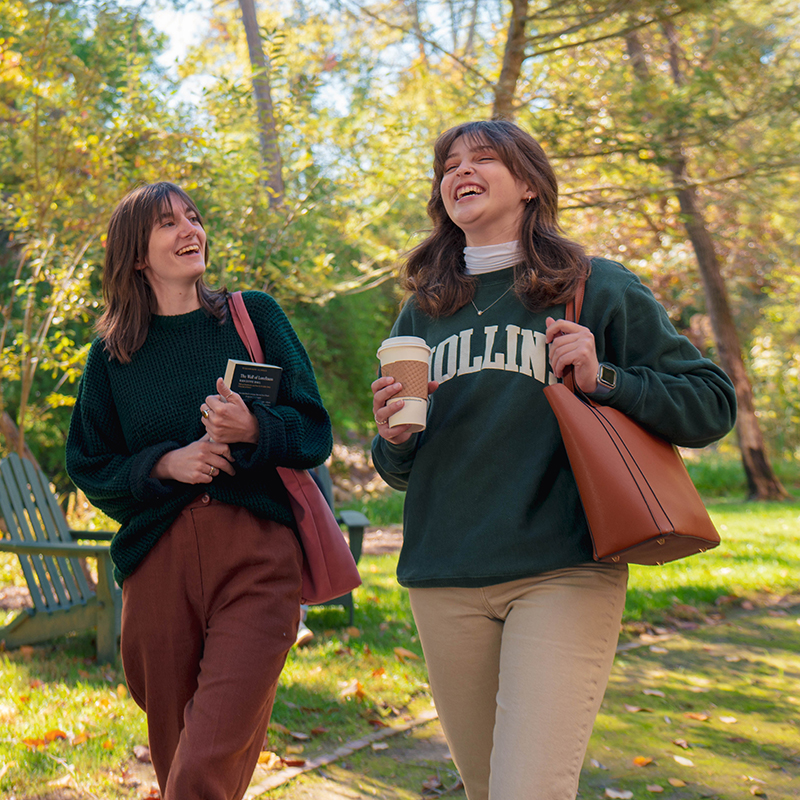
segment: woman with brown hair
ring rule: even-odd
[[[263,346],[266,361],[283,368],[277,400],[271,407],[257,400],[249,406],[220,379],[229,358],[250,360],[228,312],[226,290],[212,291],[203,282],[209,251],[200,212],[189,196],[175,184],[160,182],[133,190],[117,205],[109,224],[103,280],[105,306],[81,381],[66,448],[68,474],[93,503],[121,524],[110,546],[117,580],[123,591],[121,657],[131,695],[147,714],[151,756],[164,800],[230,800],[243,797],[261,749],[284,660],[295,640],[299,620],[302,555],[287,494],[275,467],[311,468],[325,460],[332,446],[331,430],[308,357],[279,305],[266,293],[244,292],[244,299]]]
[[[470,800],[569,800],[575,797],[586,747],[611,669],[623,610],[627,579],[627,566],[594,562],[587,525],[555,417],[542,390],[571,367],[580,390],[616,408],[679,445],[700,447],[722,437],[735,422],[735,395],[728,377],[673,328],[663,308],[633,274],[615,262],[586,256],[581,246],[564,238],[559,229],[557,180],[543,149],[530,135],[506,120],[465,123],[441,134],[434,148],[434,177],[428,209],[434,230],[406,259],[403,276],[409,295],[391,335],[422,337],[431,348],[431,396],[426,429],[418,433],[388,423],[404,402],[396,399],[403,386],[388,376],[373,382],[373,410],[379,431],[372,444],[375,465],[389,485],[406,491],[403,540],[397,580],[408,588],[440,720]],[[565,321],[565,305],[585,278],[586,291],[580,324]]]

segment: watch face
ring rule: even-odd
[[[611,367],[601,364],[600,367],[598,377],[599,382],[611,388],[614,388],[616,384],[616,370]]]

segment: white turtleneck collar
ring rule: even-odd
[[[519,240],[493,245],[474,247],[466,246],[464,250],[467,274],[473,275],[492,272],[516,265],[523,260],[523,256]]]

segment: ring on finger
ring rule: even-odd
[[[206,419],[210,418],[209,417],[209,409],[205,408],[201,408],[201,415]]]
[[[216,468],[213,466],[211,466],[208,474],[213,477]]]
[[[374,414],[374,418],[378,426],[381,426],[389,424],[388,423],[387,421],[382,421],[378,420],[377,416],[375,415]]]

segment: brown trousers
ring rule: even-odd
[[[131,695],[147,715],[151,757],[164,800],[240,800],[249,785],[265,735],[281,671],[299,624],[302,552],[294,533],[283,525],[256,517],[244,509],[223,504],[204,495],[188,505],[133,574],[124,581],[121,646],[123,666]]]

